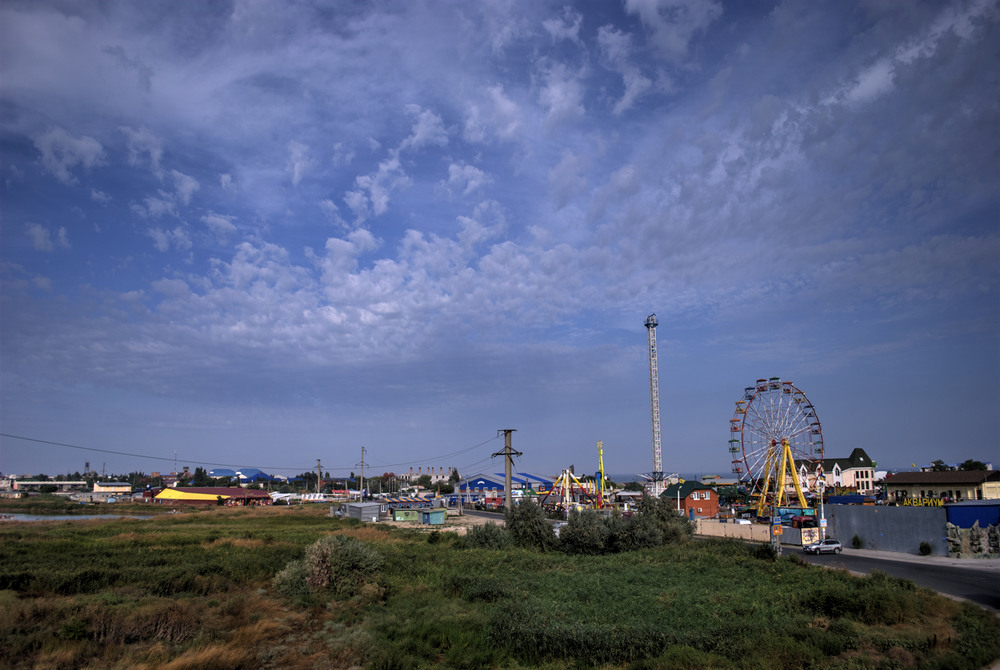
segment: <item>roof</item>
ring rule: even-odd
[[[902,472],[887,477],[884,481],[886,485],[927,484],[978,484],[988,481],[1000,481],[1000,471],[953,471],[931,472]]]
[[[209,500],[213,501],[220,497],[224,499],[233,498],[270,498],[266,491],[227,487],[183,487],[173,488],[167,487],[162,490],[154,496],[159,499],[192,500]]]
[[[686,482],[669,485],[659,497],[675,498],[679,495],[682,499],[686,497],[695,490],[702,490],[715,491],[712,487],[700,483],[695,481],[684,481]]]
[[[875,467],[872,461],[863,448],[855,448],[847,458],[825,458],[821,460],[814,460],[802,459],[799,462],[812,468],[821,463],[825,472],[832,472],[835,466],[839,465],[841,471],[849,469]]]

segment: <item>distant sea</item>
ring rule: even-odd
[[[645,481],[636,473],[605,473],[611,480],[618,483],[625,483],[635,481]],[[702,476],[706,474],[717,474],[725,478],[734,476],[728,472],[713,472],[711,473],[679,473],[681,478],[687,481],[699,481]],[[664,474],[673,474],[669,472]]]

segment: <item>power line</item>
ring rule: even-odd
[[[5,433],[0,432],[0,436],[25,441],[86,451],[160,461],[174,462],[174,458],[154,456],[123,451],[84,446]],[[429,460],[436,461],[468,452],[481,447],[499,438],[495,436],[473,446],[438,456],[427,457],[419,461],[385,464],[374,466],[380,468],[408,466]],[[263,470],[308,472],[312,470],[312,465],[299,467],[277,466],[253,466]],[[197,461],[184,459],[188,464],[232,468],[251,467],[230,463]],[[348,472],[352,470],[350,466],[328,468],[331,472],[338,471]],[[490,459],[483,459],[472,465],[477,465]]]

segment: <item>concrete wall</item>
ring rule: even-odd
[[[723,523],[715,519],[695,519],[695,534],[718,537],[726,537],[764,542],[770,542],[770,527],[765,524],[745,524]]]
[[[862,540],[863,548],[898,552],[918,555],[920,542],[926,542],[932,547],[932,555],[948,556],[948,544],[946,538],[947,511],[942,507],[906,507],[839,505],[826,505],[825,516],[828,520],[827,537],[839,539],[845,547],[852,547],[852,539],[856,535]]]

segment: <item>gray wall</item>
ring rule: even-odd
[[[946,510],[942,507],[906,507],[843,505],[825,505],[825,515],[828,521],[827,536],[840,540],[845,547],[852,547],[853,536],[857,534],[863,543],[863,548],[917,554],[921,542],[927,542],[932,548],[932,555],[948,556],[948,544],[945,538],[947,518]]]

